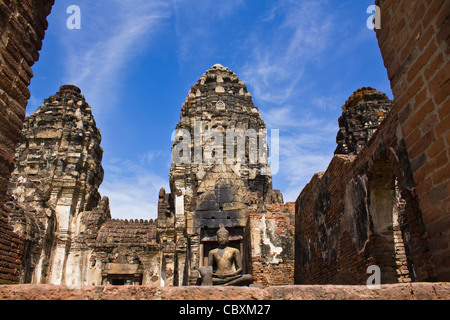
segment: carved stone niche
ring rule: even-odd
[[[136,252],[130,249],[124,248],[115,248],[108,257],[108,262],[103,264],[102,274],[103,284],[106,285],[142,285],[143,269],[142,264]]]
[[[242,271],[243,274],[250,274],[250,250],[249,252],[250,245],[249,240],[250,238],[246,231],[247,228],[239,227],[227,227],[229,234],[229,241],[228,246],[238,249],[241,253],[243,270]],[[199,267],[208,266],[208,253],[219,246],[216,234],[219,229],[218,225],[217,227],[213,228],[203,227],[201,230],[199,257]],[[212,270],[215,271],[215,265]]]
[[[202,228],[201,234],[200,245],[200,258],[201,256],[200,266],[208,266],[208,253],[213,249],[218,247],[216,232],[217,234],[218,227],[216,228]],[[237,249],[242,253],[246,252],[244,242],[244,232],[243,228],[239,227],[233,228],[226,228],[229,232],[229,242],[228,246],[233,247]]]
[[[200,261],[198,269],[200,277],[197,281],[197,285],[206,286],[218,285],[222,286],[247,286],[251,284],[253,280],[249,266],[249,247],[248,228],[235,227],[226,229],[222,223],[220,227],[212,229],[206,227],[202,229],[200,240]]]

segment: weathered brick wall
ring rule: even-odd
[[[450,88],[450,61],[449,57],[450,47],[450,2],[445,0],[410,1],[406,0],[377,0],[376,4],[381,8],[381,29],[377,31],[378,41],[390,81],[395,100],[395,106],[410,161],[423,221],[430,239],[430,248],[437,279],[441,281],[450,281],[450,203],[449,190],[450,156],[449,152],[450,136],[449,96]]]
[[[336,155],[325,172],[316,174],[308,185],[303,189],[296,202],[295,259],[295,284],[364,284],[367,280],[367,266],[376,265],[381,268],[381,283],[391,283],[403,281],[404,255],[408,257],[408,278],[421,281],[435,280],[435,275],[431,259],[429,241],[422,221],[409,163],[403,140],[398,137],[398,118],[396,113],[390,113],[371,139],[358,155]],[[394,240],[397,231],[394,222],[398,222],[402,231],[405,251],[400,253]],[[403,203],[396,203],[396,186]],[[398,215],[398,219],[392,217],[395,210]],[[376,208],[381,204],[389,207]],[[390,217],[386,215],[390,209]],[[387,195],[383,200],[382,194]]]
[[[54,0],[31,0],[27,1],[15,0],[3,0],[0,4],[0,143],[0,283],[13,283],[18,282],[21,253],[23,244],[8,225],[8,217],[4,208],[8,181],[13,164],[15,145],[19,141],[22,124],[25,114],[25,108],[30,95],[28,88],[33,73],[31,67],[38,58],[47,25],[46,17],[50,13]]]
[[[328,283],[363,284],[367,279],[366,268],[373,264],[381,266],[382,283],[401,281],[448,281],[450,277],[449,142],[449,84],[450,68],[449,64],[450,2],[442,0],[427,1],[388,0],[375,2],[381,9],[382,28],[376,32],[394,96],[394,107],[369,141],[356,157],[335,155],[326,172],[315,175],[299,196],[296,203],[295,283]]]

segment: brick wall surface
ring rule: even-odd
[[[430,248],[437,279],[444,281],[450,281],[450,199],[449,195],[450,157],[449,149],[450,141],[450,102],[449,98],[450,86],[450,2],[445,0],[410,1],[406,0],[377,0],[376,4],[380,6],[382,19],[381,29],[377,30],[377,37],[394,96],[396,111],[410,162],[423,222],[430,240]]]
[[[8,217],[4,207],[9,176],[12,169],[15,145],[19,140],[27,102],[30,96],[28,86],[33,75],[31,67],[38,58],[47,25],[46,17],[50,13],[54,0],[2,0],[0,4],[0,143],[0,283],[18,283],[20,262],[23,248],[23,243],[8,225]]]

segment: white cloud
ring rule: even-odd
[[[317,127],[315,125],[316,131],[304,130],[286,130],[280,134],[280,163],[279,176],[275,176],[275,181],[280,181],[282,191],[285,201],[295,201],[295,200],[303,188],[311,179],[314,174],[326,170],[332,158],[335,145],[333,140],[337,131],[331,126],[326,125],[316,118]],[[278,188],[276,184],[273,188]]]
[[[277,108],[273,108],[266,111],[261,111],[262,119],[266,119],[266,123],[268,128],[277,129],[294,126],[298,126],[298,122],[296,120],[293,116],[292,112],[293,106],[289,105],[284,107]]]
[[[142,157],[143,161],[138,163],[116,159],[105,165],[105,180],[100,188],[101,195],[109,197],[112,217],[122,219],[153,219],[157,218],[158,197],[159,191],[163,186],[169,192],[168,181],[167,177],[162,177],[149,169],[147,163],[147,154]]]
[[[274,107],[261,112],[263,120],[264,118],[268,129],[278,129],[292,132],[307,132],[311,131],[315,136],[327,135],[333,131],[337,132],[337,118],[335,122],[329,122],[327,118],[320,112],[316,112],[315,108],[322,109],[328,106],[331,108],[330,98],[319,98],[319,100],[313,98],[312,107],[308,108],[307,106],[301,107],[290,105],[279,107]]]
[[[348,97],[344,97],[344,95],[334,95],[330,96],[315,97],[312,102],[315,107],[320,111],[335,110],[337,107],[340,111],[339,107],[343,105]]]

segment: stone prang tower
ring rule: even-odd
[[[220,64],[216,64],[206,71],[189,91],[188,97],[182,107],[180,120],[176,128],[175,140],[172,150],[172,164],[169,177],[170,181],[171,194],[166,194],[164,189],[160,193],[160,209],[158,217],[158,233],[161,243],[168,245],[163,252],[164,266],[170,266],[176,284],[181,285],[195,284],[198,277],[197,268],[206,265],[207,253],[217,244],[216,233],[222,223],[230,233],[231,244],[242,252],[244,273],[251,273],[256,265],[256,256],[267,250],[273,250],[266,258],[278,263],[294,258],[289,255],[290,245],[280,244],[280,238],[276,235],[279,246],[275,246],[261,223],[268,206],[276,204],[284,206],[281,192],[272,189],[272,178],[268,161],[268,149],[266,139],[266,127],[258,109],[254,104],[245,84],[235,73]],[[285,260],[279,257],[282,252]]]
[[[73,243],[79,233],[82,213],[96,209],[101,204],[106,206],[106,215],[109,215],[108,198],[101,200],[98,189],[103,179],[104,172],[101,163],[103,151],[100,146],[101,135],[93,117],[90,106],[86,102],[78,87],[71,85],[63,85],[59,92],[45,100],[35,113],[25,119],[21,140],[16,150],[15,161],[15,169],[12,174],[9,185],[9,194],[13,200],[9,204],[9,210],[14,212],[10,216],[15,228],[26,240],[25,256],[23,260],[22,281],[27,282],[61,284],[65,279],[65,268],[82,263],[83,255],[73,253],[77,250]]]

